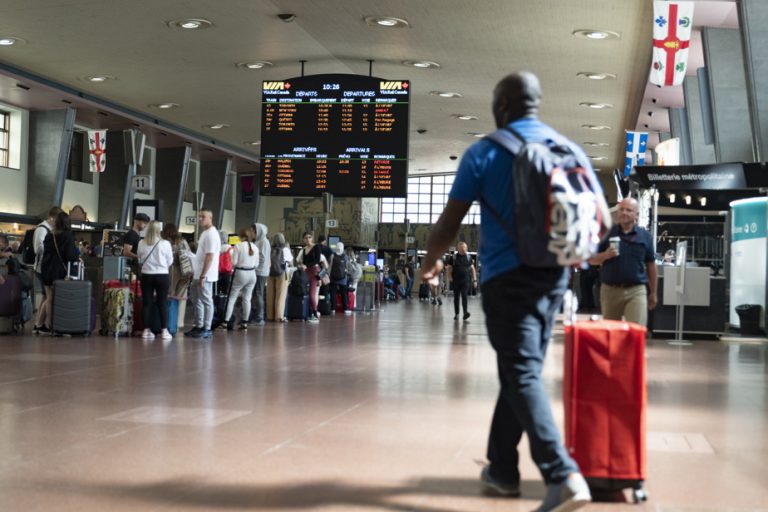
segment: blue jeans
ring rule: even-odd
[[[407,279],[407,284],[405,290],[405,295],[408,299],[409,298],[411,297],[411,293],[414,285],[414,280],[414,278]]]
[[[547,484],[560,483],[571,473],[578,471],[578,467],[569,455],[562,443],[552,415],[550,403],[542,382],[541,373],[555,315],[559,309],[568,280],[568,271],[563,269],[537,269],[521,267],[494,278],[482,286],[482,301],[490,341],[497,354],[498,373],[501,387],[492,422],[487,454],[492,476],[509,483],[519,482],[520,476],[518,468],[519,456],[517,448],[524,431],[528,436],[532,457]]]

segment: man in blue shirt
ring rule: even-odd
[[[645,326],[647,322],[647,311],[655,308],[657,301],[657,271],[653,240],[650,233],[637,225],[638,203],[634,198],[626,198],[618,204],[618,224],[613,226],[598,248],[599,253],[588,261],[594,265],[601,265],[601,291],[600,296],[602,317],[612,320],[620,320],[625,319]],[[613,237],[614,243],[609,243]]]
[[[436,278],[437,261],[455,239],[462,220],[474,201],[481,201],[480,256],[484,264],[481,276],[482,301],[490,341],[496,352],[501,387],[492,422],[487,454],[490,462],[480,474],[484,487],[506,496],[520,496],[517,446],[524,432],[528,435],[532,456],[547,485],[547,494],[538,512],[564,512],[579,508],[591,500],[589,489],[576,464],[568,454],[561,441],[541,378],[542,368],[555,314],[559,309],[568,280],[568,270],[563,268],[533,268],[521,266],[517,248],[519,242],[509,237],[507,231],[487,208],[488,204],[509,226],[515,224],[512,174],[513,154],[488,138],[472,145],[463,156],[445,210],[431,232],[423,268],[424,280]],[[522,72],[504,77],[495,88],[492,108],[497,128],[511,127],[528,140],[561,139],[558,133],[537,119],[541,95],[538,79],[530,73]]]

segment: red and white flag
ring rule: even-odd
[[[694,2],[688,1],[654,1],[653,61],[650,77],[650,82],[660,86],[672,86],[682,84],[687,67],[688,51],[691,34]]]
[[[106,136],[107,130],[89,130],[88,133],[90,172],[95,173],[102,173],[105,171],[106,163]]]

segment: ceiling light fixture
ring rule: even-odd
[[[243,69],[255,70],[273,66],[273,63],[268,61],[245,61],[236,63],[236,67]]]
[[[169,109],[178,108],[182,105],[175,103],[170,102],[166,103],[162,103],[152,104],[147,105],[151,108],[166,110]]]
[[[23,39],[11,36],[0,36],[0,46],[11,46],[27,42]]]
[[[389,28],[398,28],[409,27],[410,25],[407,20],[401,18],[391,17],[368,16],[364,17],[364,21],[370,26],[377,26]]]
[[[586,29],[575,30],[572,34],[576,37],[591,40],[609,40],[620,39],[621,36],[620,33],[613,31],[598,30]]]
[[[609,103],[600,103],[586,102],[582,102],[578,104],[580,106],[593,109],[609,109],[614,107],[614,105]]]
[[[705,207],[707,203],[707,199],[706,197],[702,197],[698,199],[702,207]]]
[[[229,127],[231,125],[220,123],[215,124],[203,125],[203,129],[204,128],[215,130],[218,130]]]
[[[200,18],[186,18],[184,19],[180,19],[169,21],[166,23],[168,27],[179,30],[190,30],[205,29],[209,28],[213,26],[212,22],[206,19]]]
[[[486,136],[486,134],[481,132],[466,132],[466,134],[477,138],[482,138]]]
[[[92,82],[98,83],[116,79],[116,77],[109,75],[90,75],[85,77],[86,80]]]
[[[430,68],[439,68],[441,67],[439,63],[433,61],[423,60],[414,61],[410,60],[402,61],[402,64],[408,66],[425,69]]]
[[[675,203],[676,199],[676,197],[675,193],[670,193],[668,196],[670,204],[671,203]]]
[[[585,146],[594,147],[609,147],[610,145],[609,143],[601,142],[583,142],[584,147]]]
[[[601,156],[596,156],[590,155],[589,158],[594,161],[602,161],[607,160],[607,157]]]
[[[586,124],[582,124],[581,127],[587,129],[600,131],[607,130],[611,130],[611,127],[606,125],[598,125]]]
[[[439,91],[430,91],[431,96],[432,95],[436,95],[445,98],[459,98],[463,97],[463,95],[459,93],[455,92]]]
[[[253,140],[251,141],[246,141],[242,144],[248,145],[255,146],[261,145],[261,141]]]
[[[692,201],[692,197],[689,195],[684,195],[683,198],[686,204],[686,205],[690,205]]]
[[[456,119],[463,120],[463,121],[478,120],[478,116],[463,114],[454,114],[452,117]]]
[[[585,78],[593,80],[614,80],[618,77],[614,74],[605,72],[581,72],[577,73],[577,77]]]

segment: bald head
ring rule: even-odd
[[[638,218],[638,202],[633,198],[628,197],[619,202],[618,207],[618,220],[621,227],[625,232],[629,231],[635,224]]]
[[[492,108],[497,127],[501,128],[514,120],[524,117],[537,117],[542,94],[538,78],[532,73],[523,71],[511,74],[502,79],[495,88]]]

